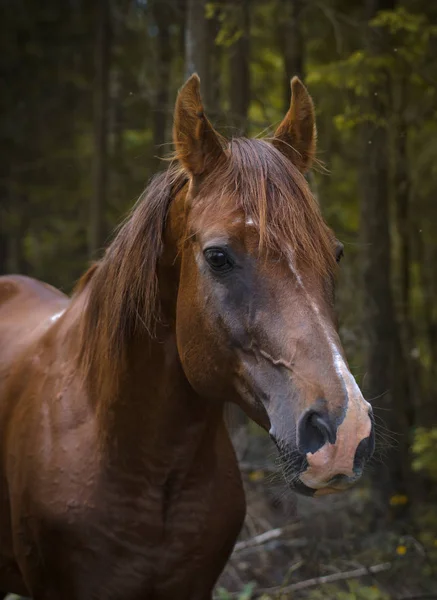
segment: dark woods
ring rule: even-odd
[[[437,224],[437,4],[423,0],[240,0],[236,1],[178,0],[19,1],[1,0],[3,18],[0,42],[2,78],[0,126],[0,273],[24,273],[45,280],[69,293],[91,259],[98,256],[152,174],[168,165],[162,159],[171,155],[172,110],[178,87],[194,70],[199,74],[209,117],[219,130],[222,123],[234,125],[220,130],[228,137],[242,133],[256,135],[280,119],[289,105],[289,79],[296,74],[302,77],[314,98],[318,112],[319,163],[308,179],[328,221],[345,247],[337,297],[343,342],[354,374],[374,407],[379,431],[379,453],[364,485],[369,491],[372,526],[396,522],[415,523],[414,531],[424,548],[436,546],[437,513],[428,507],[435,498],[437,475],[437,238],[434,231]]]

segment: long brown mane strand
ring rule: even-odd
[[[88,297],[81,324],[81,348],[79,358],[79,367],[85,381],[97,390],[106,389],[115,394],[117,381],[123,367],[127,344],[137,330],[148,331],[152,336],[156,317],[159,313],[158,299],[157,264],[163,248],[163,232],[169,207],[174,194],[182,188],[187,178],[178,165],[171,165],[166,172],[155,175],[122,225],[100,262],[92,267],[92,273],[86,283]],[[79,285],[78,292],[82,291],[84,285]]]

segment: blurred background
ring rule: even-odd
[[[307,178],[327,220],[345,246],[337,297],[341,336],[353,372],[375,409],[378,431],[378,450],[365,478],[356,488],[342,495],[315,500],[298,497],[286,490],[277,471],[275,450],[265,435],[234,409],[230,417],[232,433],[243,473],[249,512],[237,547],[216,589],[216,599],[280,598],[390,600],[437,597],[437,2],[427,0],[177,0],[1,0],[0,60],[3,84],[0,99],[0,273],[24,273],[44,280],[69,293],[91,260],[97,257],[154,172],[167,168],[163,159],[171,153],[172,113],[177,90],[194,70],[200,75],[208,116],[226,136],[269,134],[290,106],[289,77],[299,74],[313,96],[317,110],[319,141],[317,166]]]

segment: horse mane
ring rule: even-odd
[[[80,327],[80,341],[79,368],[84,378],[101,393],[104,388],[114,395],[117,380],[123,367],[129,342],[138,330],[153,336],[154,325],[159,314],[157,267],[163,248],[163,233],[170,204],[175,195],[189,179],[185,171],[173,162],[166,171],[154,177],[124,222],[101,260],[87,272],[77,286],[76,295],[86,294],[87,300]],[[292,163],[271,144],[264,140],[239,138],[230,141],[227,150],[230,159],[222,163],[203,181],[191,211],[208,210],[208,214],[223,219],[224,211],[240,211],[258,227],[260,248],[290,257],[291,250],[296,265],[305,265],[322,275],[331,274],[335,269],[334,236],[323,220],[319,208],[304,177]]]
[[[171,200],[187,181],[187,176],[181,168],[174,163],[165,172],[155,175],[123,223],[119,226],[114,239],[99,262],[93,265],[81,279],[76,287],[75,296],[79,296],[86,290],[87,300],[80,327],[80,349],[78,366],[84,380],[99,390],[112,389],[124,362],[127,343],[139,328],[152,334],[156,315],[158,311],[158,295],[157,264],[163,248],[163,233]]]

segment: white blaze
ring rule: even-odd
[[[305,288],[301,277],[294,266],[292,260],[289,260],[289,268],[295,277],[298,284],[304,292],[311,307],[317,319],[319,325],[323,332],[331,352],[334,368],[339,378],[342,382],[347,393],[348,399],[354,397],[364,402],[370,409],[370,404],[365,401],[355,380],[347,366],[343,357],[340,352],[336,343],[333,339],[332,335],[324,320],[316,303]]]
[[[289,260],[289,268],[295,277],[298,284],[304,293],[328,344],[330,350],[335,371],[344,388],[346,396],[346,415],[337,430],[336,444],[327,443],[314,453],[307,453],[308,468],[300,477],[301,481],[310,487],[318,490],[326,488],[331,478],[339,474],[345,474],[353,478],[353,467],[355,452],[359,442],[370,435],[371,427],[371,421],[369,417],[370,404],[364,399],[360,390],[346,364],[331,331],[322,316],[319,308],[314,300],[305,288],[301,277],[294,266],[292,260]],[[351,432],[355,430],[355,436]]]

